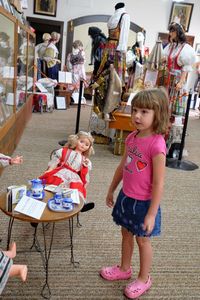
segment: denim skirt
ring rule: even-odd
[[[145,201],[132,198],[128,197],[124,194],[122,190],[121,190],[117,198],[112,214],[114,222],[118,225],[120,225],[125,228],[129,231],[133,233],[133,235],[139,236],[142,237],[159,236],[161,232],[161,210],[159,206],[159,208],[155,219],[155,223],[154,227],[152,231],[149,235],[147,235],[145,230],[143,230],[143,226],[144,220],[149,208],[151,201],[152,200],[145,200]]]

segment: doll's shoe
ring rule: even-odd
[[[105,267],[101,269],[100,273],[101,277],[102,277],[107,280],[111,281],[118,280],[125,280],[129,279],[132,275],[132,271],[130,267],[129,270],[125,271],[121,271],[119,266],[112,266],[110,267]]]
[[[149,290],[152,284],[152,282],[150,277],[149,275],[147,282],[145,283],[138,280],[136,280],[127,285],[124,291],[125,296],[129,298],[130,299],[135,299],[137,298]]]
[[[90,203],[85,203],[82,209],[81,208],[81,212],[85,212],[90,210],[94,208],[95,206],[96,205],[92,202],[88,202]]]

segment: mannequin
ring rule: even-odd
[[[72,52],[68,54],[67,59],[67,70],[72,73],[72,81],[74,88],[74,90],[72,94],[72,97],[75,101],[78,94],[79,96],[80,79],[84,80],[84,84],[86,88],[87,86],[86,81],[85,62],[85,53],[83,49],[83,45],[82,41],[76,39],[73,43],[72,48]],[[85,103],[86,101],[84,97],[84,88],[83,86],[82,95],[82,102]]]
[[[37,61],[37,78],[38,80],[43,77],[41,73],[41,72],[45,74],[46,74],[46,64],[44,59],[43,61],[43,57],[46,49],[48,45],[50,38],[51,40],[51,35],[48,33],[44,33],[42,37],[43,42],[37,45],[36,44],[35,51],[35,57]]]
[[[194,98],[193,109],[197,108],[196,107],[196,104],[197,100],[200,96],[200,62],[197,62],[196,65],[197,78],[194,85]]]
[[[122,86],[126,85],[125,84],[126,59],[126,53],[127,49],[128,37],[130,25],[130,17],[125,11],[125,4],[121,2],[115,5],[115,12],[110,18],[107,25],[109,34],[107,43],[106,43],[102,59],[101,64],[97,73],[97,78],[106,67],[106,63],[110,62],[114,64],[115,69],[117,72],[122,82]]]
[[[43,57],[47,64],[47,75],[49,78],[58,80],[58,76],[59,68],[61,62],[58,58],[58,54],[59,54],[58,50],[56,46],[60,39],[60,34],[56,32],[52,32],[51,34],[51,38],[49,41],[47,46]]]
[[[134,83],[135,80],[140,78],[142,76],[143,72],[143,66],[145,59],[145,48],[144,43],[145,37],[143,32],[138,32],[136,36],[136,42],[129,51],[132,51],[132,63],[130,60],[128,70],[129,77],[127,87],[128,90],[130,88],[133,89]]]
[[[105,46],[107,39],[102,30],[97,27],[93,27],[93,26],[88,28],[88,35],[90,36],[92,40],[91,59],[90,65],[94,65],[93,75],[95,76],[96,75],[100,65],[102,58],[103,50]]]
[[[132,47],[133,52],[134,52],[136,56],[138,51],[138,60],[142,65],[143,63],[144,58],[144,54],[145,46],[144,45],[145,37],[143,32],[138,32],[136,36],[136,42]]]
[[[174,22],[169,25],[169,43],[164,49],[164,53],[165,59],[169,73],[168,80],[168,88],[174,88],[169,86],[173,80],[175,87],[175,91],[179,91],[185,88],[186,81],[188,72],[192,71],[192,67],[196,60],[196,55],[194,49],[186,42],[186,38],[185,33],[183,27],[179,24]]]

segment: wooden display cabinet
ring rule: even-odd
[[[32,95],[34,83],[34,59],[35,37],[31,30],[3,8],[0,5],[0,152],[10,155],[13,151],[18,143],[24,128],[32,113]]]
[[[135,130],[135,129],[131,121],[131,106],[127,105],[125,103],[122,105],[116,110],[112,113],[112,118],[110,122],[109,123],[109,128],[116,129],[115,139],[114,150],[114,154],[117,155],[123,155],[124,150],[125,146],[124,144],[127,136],[131,131]]]

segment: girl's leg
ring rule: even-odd
[[[136,237],[136,240],[139,248],[140,262],[140,270],[138,275],[138,279],[143,282],[147,282],[149,275],[152,263],[153,252],[152,251],[152,247],[151,243],[150,238],[146,237]]]
[[[14,258],[16,255],[16,244],[14,241],[10,246],[9,250],[8,251],[4,251],[2,252],[10,258]]]
[[[133,234],[123,227],[122,227],[121,231],[122,235],[122,241],[121,258],[121,264],[120,268],[122,271],[126,271],[130,269],[132,257],[133,251],[134,239]]]
[[[9,277],[11,277],[16,276],[21,278],[23,282],[24,281],[25,281],[27,276],[27,272],[28,270],[26,265],[12,265],[9,272]]]
[[[126,280],[130,278],[131,278],[132,274],[131,263],[133,248],[133,234],[129,232],[124,228],[122,227],[121,232],[122,230],[122,236],[121,261],[121,265],[114,266],[104,267],[101,269],[100,274],[104,279],[112,281],[115,280]]]

